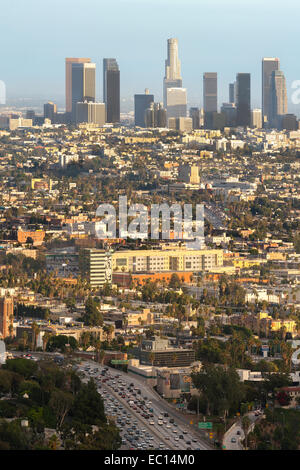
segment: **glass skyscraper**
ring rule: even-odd
[[[110,123],[116,123],[120,122],[120,73],[117,61],[113,58],[103,58],[103,101],[106,105],[106,121]]]
[[[96,67],[94,63],[73,63],[72,66],[72,121],[76,121],[76,103],[85,101],[90,102],[95,102],[96,94]]]
[[[217,84],[217,73],[213,72],[207,72],[203,74],[203,95],[204,117],[204,126],[207,128],[212,128],[213,124],[213,113],[217,113],[218,107]]]
[[[271,120],[272,111],[271,102],[271,80],[272,72],[280,69],[280,62],[278,58],[263,58],[262,61],[262,114],[263,124],[265,128]]]
[[[250,73],[238,73],[236,78],[237,94],[237,111],[236,124],[237,126],[250,127],[251,125],[251,91],[250,89],[251,77]]]

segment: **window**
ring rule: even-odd
[[[123,266],[127,265],[127,259],[125,258],[118,258],[116,261],[117,266]]]

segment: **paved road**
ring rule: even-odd
[[[239,420],[231,426],[231,427],[225,434],[223,440],[223,446],[225,446],[226,450],[245,450],[241,442],[245,439],[245,434],[241,424],[241,420]],[[256,421],[260,419],[262,415],[258,416],[255,416],[255,412],[253,411],[247,414],[247,416],[253,425],[248,429],[248,433],[251,431]]]
[[[226,433],[223,440],[223,445],[226,450],[243,450],[243,447],[240,441],[244,439],[245,435],[243,430],[240,424],[240,422],[238,422],[233,425]]]
[[[158,397],[154,391],[131,375],[122,372],[115,369],[109,369],[108,374],[113,377],[107,382],[102,382],[99,391],[105,398],[105,402],[107,406],[112,398],[118,403],[118,407],[122,407],[121,412],[125,409],[131,414],[131,420],[135,420],[138,424],[138,428],[146,433],[150,434],[153,439],[153,445],[158,446],[155,448],[162,448],[174,450],[183,450],[187,449],[196,450],[211,450],[210,445],[203,440],[197,431],[190,427],[184,419],[164,401]],[[98,384],[101,379],[101,372],[104,367],[92,361],[83,361],[80,368],[86,374],[86,378],[93,377]],[[131,399],[138,401],[139,398],[147,403],[148,408],[152,409],[153,418],[147,419],[142,417],[138,406],[131,405],[127,402]],[[134,384],[132,388],[136,389],[136,397],[132,396],[128,390],[130,384]],[[121,389],[125,389],[126,395],[125,399],[119,395]],[[84,370],[87,366],[91,368],[88,373]],[[117,412],[116,417],[118,419],[121,413]],[[121,436],[127,435],[125,430]],[[137,393],[138,388],[142,393]],[[163,416],[166,412],[169,416]],[[169,421],[173,419],[175,424]],[[118,379],[115,375],[119,375]]]

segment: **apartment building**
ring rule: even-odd
[[[212,271],[214,268],[223,266],[223,250],[214,249],[190,250],[179,248],[174,249],[162,250],[137,250],[119,251],[112,254],[112,269],[114,273],[118,271],[135,273],[140,272],[152,272],[175,271]]]
[[[91,248],[85,248],[79,252],[79,268],[82,276],[90,283],[91,287],[100,287],[107,283],[111,283],[112,278],[111,259],[111,253],[104,250],[97,249]]]

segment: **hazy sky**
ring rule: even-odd
[[[291,95],[291,81],[300,79],[298,43],[300,10],[299,0],[93,0],[12,0],[2,3],[0,16],[1,58],[0,80],[5,80],[8,97],[40,97],[63,102],[64,94],[65,67],[64,62],[65,57],[90,57],[97,66],[97,98],[102,100],[102,57],[117,57],[121,72],[121,97],[128,98],[149,88],[157,101],[162,99],[162,82],[164,74],[164,63],[167,52],[167,37],[177,37],[179,41],[179,54],[182,68],[183,86],[187,88],[189,104],[202,105],[202,72],[218,72],[219,90],[219,107],[223,101],[228,101],[228,83],[234,81],[237,72],[250,72],[252,83],[252,107],[261,107],[261,60],[263,56],[279,57],[287,80],[288,97]],[[298,112],[296,108],[289,107],[291,111]]]

